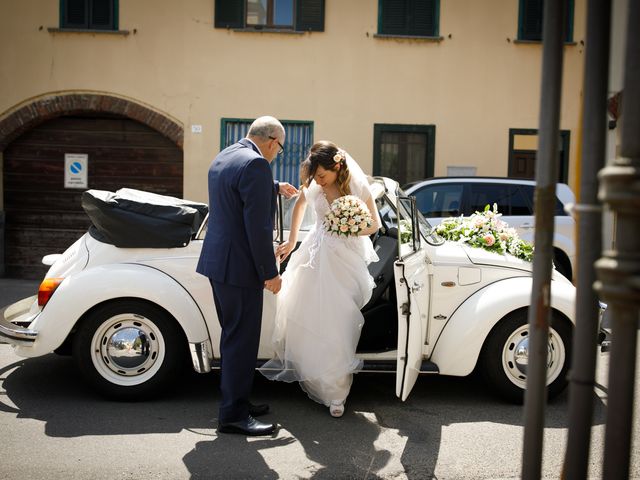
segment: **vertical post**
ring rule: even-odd
[[[612,333],[611,354],[609,365],[608,402],[603,473],[604,478],[628,478],[630,456],[636,357],[637,328],[640,309],[640,251],[637,246],[640,233],[640,28],[640,0],[631,0],[629,4],[622,106],[621,144],[620,155],[613,164],[604,168],[600,173],[601,184],[600,197],[607,204],[617,217],[616,232],[616,244],[613,250],[606,251],[596,265],[598,280],[596,287],[602,298],[608,303],[612,321]]]
[[[533,284],[528,318],[529,326],[529,362],[527,372],[527,388],[525,394],[525,425],[523,449],[522,478],[527,479],[539,479],[541,473],[544,414],[546,399],[547,358],[550,309],[550,289],[552,265],[552,246],[554,227],[554,214],[556,183],[558,168],[559,125],[563,59],[563,1],[544,2],[542,78],[539,129],[539,145],[536,162],[535,229],[535,252],[533,264]]]
[[[599,321],[599,304],[593,287],[596,277],[594,265],[600,254],[602,247],[601,235],[596,234],[602,231],[602,210],[597,199],[598,182],[596,173],[604,167],[606,151],[607,117],[606,118],[610,32],[611,0],[589,0],[587,14],[586,55],[584,77],[584,106],[582,148],[583,156],[580,183],[580,197],[575,209],[578,216],[578,229],[577,240],[578,260],[576,278],[577,287],[576,310],[576,325],[574,331],[572,365],[570,375],[569,410],[569,428],[564,469],[565,479],[587,479],[593,408],[594,385]]]

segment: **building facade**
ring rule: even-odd
[[[350,152],[367,173],[396,177],[401,184],[431,176],[462,175],[533,176],[535,158],[541,78],[541,0],[188,0],[24,0],[0,3],[0,220],[4,230],[4,263],[0,267],[9,276],[33,276],[41,255],[66,247],[87,225],[78,200],[83,189],[139,188],[204,201],[207,197],[206,168],[220,149],[244,135],[251,120],[266,113],[282,120],[287,130],[285,153],[274,165],[274,177],[297,183],[298,167],[312,141],[329,138]],[[566,0],[567,10],[562,103],[559,179],[574,186],[584,53],[585,0]]]

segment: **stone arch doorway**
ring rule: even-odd
[[[183,129],[178,123],[159,113],[129,100],[107,95],[78,93],[42,97],[0,118],[0,149],[3,161],[4,254],[0,258],[0,269],[6,277],[40,279],[48,269],[40,263],[44,254],[61,252],[87,230],[89,222],[80,205],[81,194],[87,188],[109,190],[128,187],[181,197],[183,192]],[[65,153],[87,154],[88,175],[86,188],[66,188],[64,180]]]

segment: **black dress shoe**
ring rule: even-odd
[[[269,411],[269,405],[267,404],[252,404],[250,401],[248,407],[249,415],[256,417],[264,415],[268,413]]]
[[[220,423],[218,427],[217,432],[241,434],[251,436],[270,435],[277,429],[275,424],[261,422],[250,415],[246,419],[236,422]]]

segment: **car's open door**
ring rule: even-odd
[[[398,337],[396,395],[404,401],[408,396],[416,381],[419,374],[423,358],[423,349],[427,333],[430,284],[428,283],[430,279],[426,252],[422,245],[417,215],[415,197],[398,197],[398,259],[395,263],[394,270],[397,297],[398,319]]]

